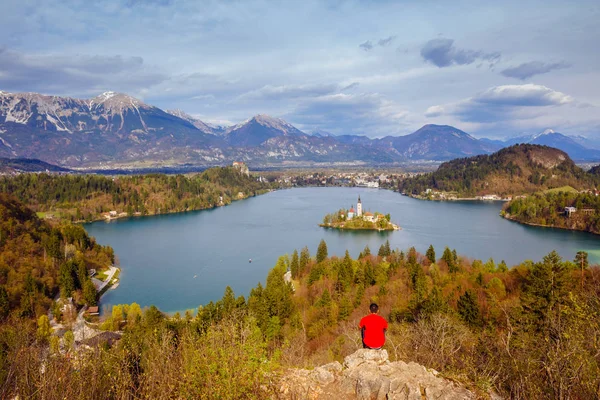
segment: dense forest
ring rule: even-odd
[[[580,230],[600,234],[600,197],[591,192],[581,193],[574,191],[551,191],[544,193],[539,193],[525,197],[516,198],[504,206],[504,216],[512,220],[525,223],[556,227],[575,230]],[[574,211],[566,214],[565,207],[575,207]]]
[[[38,218],[34,212],[15,199],[4,194],[0,194],[0,320],[5,320],[11,316],[22,317],[38,317],[45,314],[53,304],[52,300],[61,292],[62,297],[72,297],[81,304],[95,304],[96,292],[88,275],[88,269],[103,269],[115,262],[112,248],[99,245],[85,231],[81,226],[66,224],[54,226]]]
[[[129,215],[148,215],[204,209],[227,204],[234,200],[262,193],[270,189],[271,185],[265,182],[260,182],[232,167],[220,167],[209,169],[200,174],[187,176],[177,175],[151,174],[140,176],[126,176],[112,177],[89,175],[21,174],[13,177],[5,176],[0,178],[0,192],[10,193],[38,212],[44,212],[47,216],[70,221],[89,221],[103,219],[103,214],[112,211]]]
[[[587,254],[579,252],[574,262],[563,259],[554,251],[538,262],[526,261],[509,269],[505,262],[471,260],[446,247],[439,259],[433,246],[423,255],[412,248],[404,252],[382,245],[376,256],[366,247],[358,259],[329,257],[326,242],[321,242],[314,258],[306,248],[280,258],[263,285],[259,283],[245,299],[227,288],[222,299],[170,318],[153,307],[141,311],[136,304],[116,306],[103,326],[107,329],[124,331],[120,341],[91,346],[88,350],[65,337],[63,345],[36,330],[35,324],[14,316],[0,327],[1,397],[29,398],[276,398],[278,377],[289,367],[307,367],[341,359],[361,346],[357,325],[373,300],[381,306],[381,314],[390,321],[385,347],[393,360],[411,360],[440,371],[443,375],[464,384],[484,397],[491,388],[508,397],[520,399],[560,398],[597,399],[600,382],[600,268],[587,266]],[[285,271],[291,270],[292,282],[284,281]]]
[[[557,149],[538,145],[520,144],[505,148],[493,154],[457,159],[444,163],[435,172],[419,175],[399,182],[399,192],[415,195],[421,195],[428,189],[453,193],[459,197],[473,197],[478,195],[495,194],[502,196],[524,194],[568,185],[578,189],[588,189],[598,184],[598,176],[594,174],[589,174],[574,164],[567,154]]]

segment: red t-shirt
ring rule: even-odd
[[[362,330],[364,327],[364,332],[363,341],[365,345],[371,348],[379,348],[383,346],[385,342],[385,337],[384,330],[388,328],[388,324],[386,320],[382,317],[376,314],[370,314],[361,319],[359,326]]]

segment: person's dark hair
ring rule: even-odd
[[[372,314],[373,313],[377,313],[379,308],[377,304],[375,303],[371,303],[369,308]]]

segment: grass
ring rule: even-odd
[[[554,193],[563,192],[578,193],[578,191],[572,187],[570,186],[565,186],[561,187],[555,188],[545,190],[544,193]]]

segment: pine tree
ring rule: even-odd
[[[362,257],[366,257],[371,255],[371,253],[370,249],[368,245],[366,245],[362,253],[361,252],[362,256]]]
[[[571,283],[569,271],[556,251],[552,251],[539,262],[534,264],[528,276],[521,295],[521,301],[524,307],[534,317],[532,323],[539,329],[541,329],[540,322],[544,323],[548,320],[552,313],[557,312],[559,306],[567,302]]]
[[[309,250],[307,246],[305,246],[301,251],[299,265],[299,275],[302,275],[305,271],[310,261],[310,254]]]
[[[442,260],[447,264],[449,272],[452,273],[457,272],[457,268],[452,251],[447,247],[446,246],[444,252],[442,256]]]
[[[83,296],[85,301],[88,306],[96,306],[97,304],[97,292],[95,287],[91,280],[89,278],[85,281],[83,289]]]
[[[481,315],[476,295],[473,291],[469,289],[458,299],[457,307],[459,315],[463,318],[464,321],[470,325],[475,326],[479,326],[481,322]]]
[[[316,259],[317,263],[319,263],[323,261],[327,258],[328,254],[328,252],[326,242],[322,239],[319,244],[317,251]]]
[[[291,260],[290,268],[291,274],[293,278],[297,278],[299,275],[300,266],[299,262],[299,258],[297,250],[294,250],[292,257],[292,262]]]
[[[389,257],[391,254],[392,253],[390,245],[389,240],[386,240],[385,247],[385,253],[386,257]]]
[[[385,249],[385,248],[384,244],[382,244],[379,249],[378,252],[378,256],[383,258],[384,257],[386,256]]]
[[[436,260],[436,256],[435,251],[433,245],[430,245],[426,252],[426,256],[430,263],[435,263]]]

